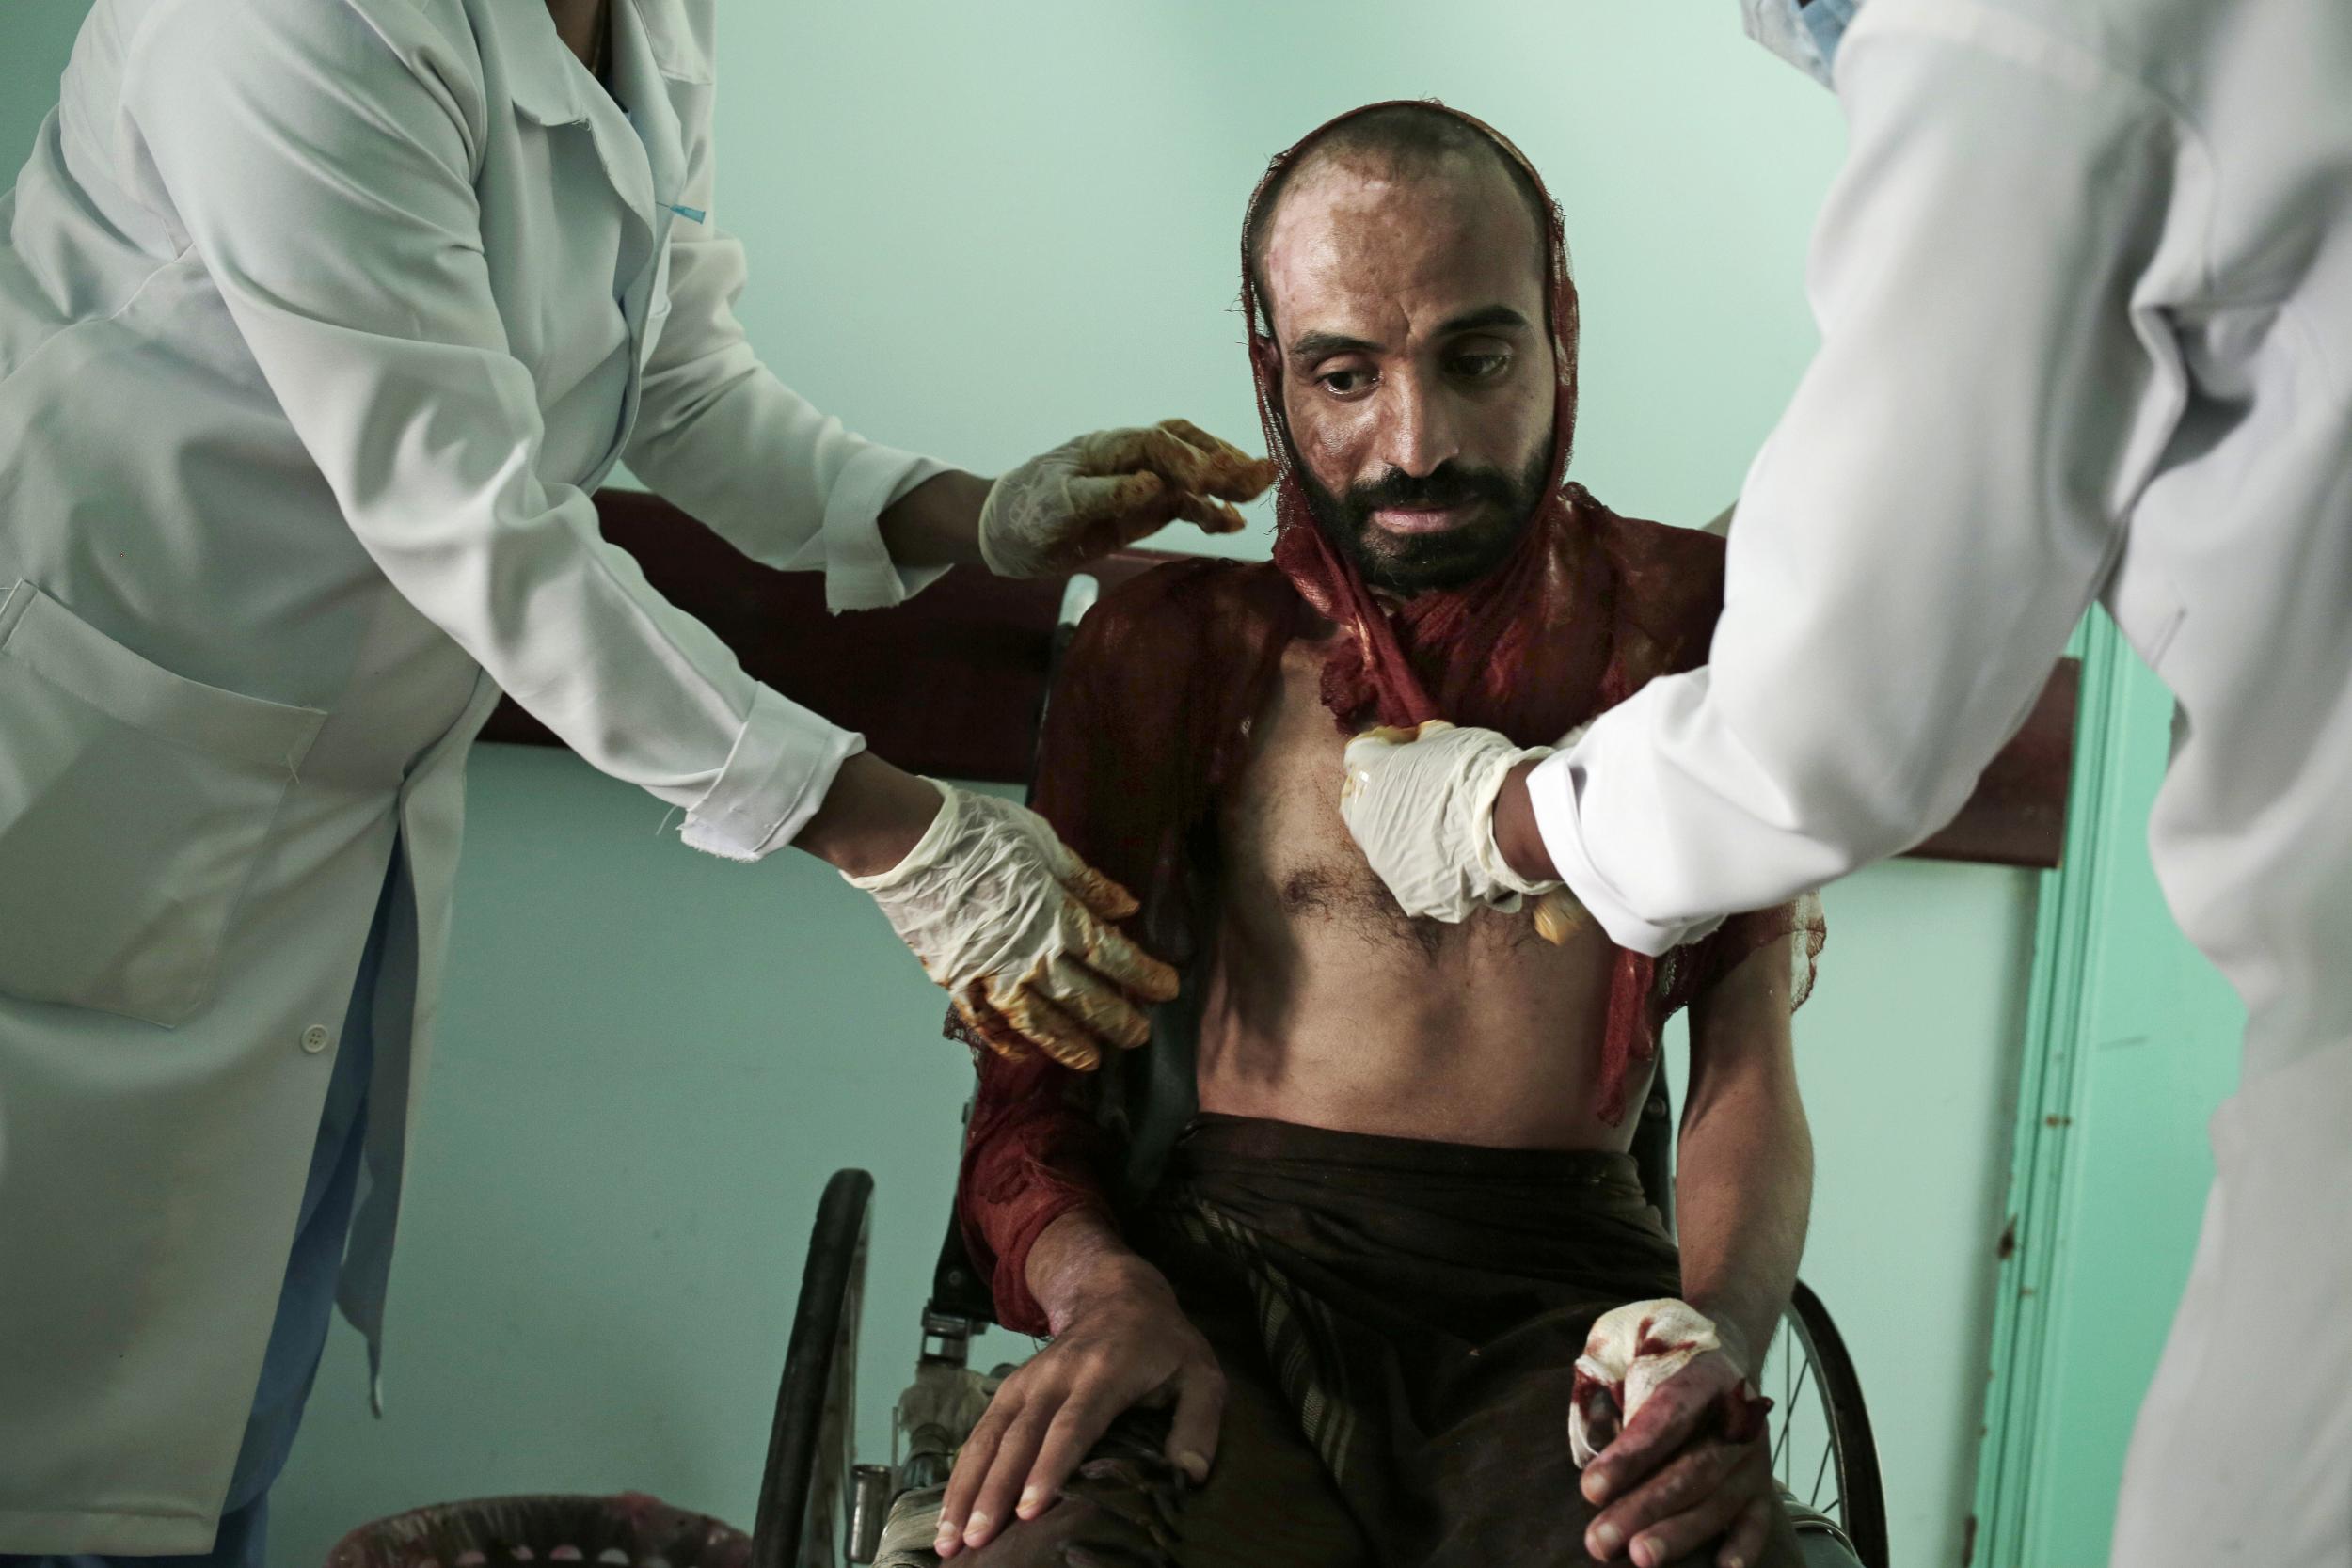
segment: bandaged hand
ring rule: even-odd
[[[1212,534],[1238,531],[1245,521],[1231,502],[1253,499],[1273,482],[1274,465],[1253,457],[1181,419],[1144,428],[1115,429],[1083,436],[1022,465],[996,481],[982,504],[977,537],[983,560],[999,577],[1028,578],[1072,571],[1138,540],[1175,520],[1189,520]]]
[[[1536,926],[1549,942],[1564,942],[1583,916],[1558,881],[1532,882],[1512,869],[1495,846],[1493,806],[1504,779],[1519,764],[1549,755],[1551,748],[1519,748],[1497,732],[1432,721],[1413,730],[1377,727],[1354,737],[1345,747],[1341,815],[1370,863],[1406,913],[1457,924],[1480,907],[1515,911],[1527,896],[1537,897]]]
[[[959,1015],[992,1049],[1015,1057],[1036,1048],[1073,1069],[1092,1070],[1107,1047],[1136,1048],[1149,1040],[1149,1022],[1139,1005],[1170,1000],[1179,989],[1176,971],[1143,952],[1109,924],[1136,911],[1134,895],[1081,861],[1040,816],[1018,803],[934,782],[945,800],[926,832],[898,864],[879,875],[845,879],[870,895],[935,982],[949,990]]]
[[[1758,1560],[1777,1504],[1763,1432],[1772,1402],[1755,1395],[1742,1370],[1726,1352],[1713,1322],[1687,1303],[1671,1298],[1631,1303],[1605,1314],[1595,1323],[1576,1370],[1567,1428],[1572,1458],[1587,1473],[1582,1486],[1588,1502],[1605,1506],[1586,1530],[1586,1551],[1603,1562],[1626,1554],[1642,1566],[1677,1561],[1714,1542],[1719,1568],[1746,1568]]]

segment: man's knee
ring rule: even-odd
[[[1163,1411],[1134,1411],[1121,1418],[1064,1488],[1064,1499],[1034,1520],[1015,1523],[979,1551],[958,1558],[971,1568],[1368,1568],[1374,1558],[1295,1423],[1271,1391],[1246,1373],[1232,1380],[1216,1460],[1206,1481],[1195,1487],[1164,1458],[1168,1416]]]
[[[1167,1418],[1157,1413],[1137,1412],[1120,1419],[1065,1485],[1061,1500],[1033,1520],[1015,1521],[979,1551],[966,1555],[972,1568],[1191,1568],[1194,1554],[1178,1555],[1178,1521],[1188,1501],[1185,1479],[1163,1456]]]
[[[1032,1521],[1018,1522],[977,1552],[963,1556],[972,1568],[1186,1568],[1172,1540],[1164,1544],[1098,1500],[1069,1497]]]

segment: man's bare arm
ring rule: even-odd
[[[1128,1245],[1112,1222],[1093,1211],[1076,1210],[1058,1218],[1039,1237],[1029,1255],[1025,1272],[1032,1294],[1045,1310],[1053,1337],[1064,1336],[1090,1304],[1106,1292],[1168,1289],[1163,1276]]]
[[[1714,1544],[1718,1568],[1745,1568],[1758,1560],[1775,1505],[1766,1443],[1724,1441],[1714,1425],[1720,1401],[1743,1379],[1753,1379],[1792,1288],[1805,1233],[1813,1174],[1810,1137],[1796,1085],[1789,1030],[1792,937],[1759,947],[1692,1005],[1689,1093],[1681,1122],[1677,1188],[1684,1298],[1715,1322],[1725,1350],[1700,1357],[1658,1390],[1584,1474],[1587,1500],[1606,1505],[1587,1531],[1588,1549],[1603,1562],[1629,1556],[1638,1568],[1653,1568]]]
[[[1790,1041],[1791,938],[1783,938],[1757,949],[1692,1006],[1690,1090],[1681,1119],[1677,1183],[1677,1226],[1686,1299],[1717,1322],[1745,1372],[1753,1376],[1793,1288],[1805,1237],[1812,1188],[1813,1148],[1797,1085]]]

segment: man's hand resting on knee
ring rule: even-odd
[[[1034,1244],[1027,1262],[1028,1285],[1046,1313],[1054,1336],[1047,1347],[1007,1379],[961,1450],[947,1487],[935,1548],[942,1558],[985,1544],[1015,1518],[1032,1519],[1054,1504],[1063,1483],[1120,1415],[1136,1406],[1174,1406],[1166,1457],[1198,1485],[1215,1457],[1225,1395],[1225,1382],[1209,1344],[1185,1317],[1166,1279],[1120,1241],[1114,1229],[1095,1213],[1076,1210],[1053,1222]]]

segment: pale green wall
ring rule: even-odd
[[[1094,423],[1185,414],[1241,438],[1256,429],[1233,307],[1238,214],[1264,158],[1332,111],[1375,97],[1436,93],[1493,119],[1543,166],[1567,211],[1588,323],[1578,474],[1620,509],[1697,522],[1728,499],[1811,345],[1800,284],[1805,232],[1842,139],[1831,101],[1742,40],[1730,0],[1603,6],[1593,0],[1366,5],[1359,0],[823,2],[726,8],[720,215],[748,238],[755,277],[742,312],[771,360],[807,393],[875,436],[987,468]],[[939,1008],[874,914],[818,867],[785,857],[753,870],[697,857],[657,836],[661,808],[561,755],[490,749],[477,758],[453,974],[391,1314],[387,1420],[366,1418],[355,1338],[339,1328],[306,1433],[278,1500],[277,1564],[311,1563],[347,1525],[421,1500],[509,1490],[640,1487],[746,1522],[809,1214],[824,1175],[846,1163],[874,1167],[882,1185],[865,1373],[869,1449],[914,1350],[913,1318],[946,1202],[965,1068],[933,1035]],[[1807,1270],[1853,1341],[1878,1415],[1902,1565],[1956,1565],[1979,1413],[1991,1251],[1997,1228],[2034,881],[2025,874],[1903,863],[1833,890],[1828,967],[1800,1033],[1822,1181]],[[50,98],[80,0],[0,4],[0,146],[24,147]]]

